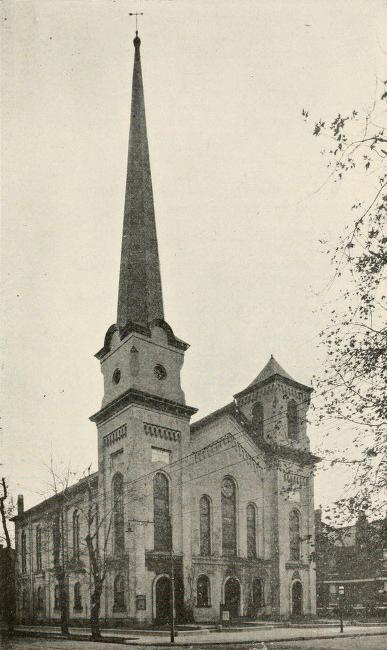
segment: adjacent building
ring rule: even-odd
[[[337,528],[321,520],[321,511],[317,509],[315,526],[316,532],[317,605],[318,614],[325,615],[336,613],[340,605],[348,615],[365,616],[386,616],[387,610],[387,532],[386,519],[368,521],[363,513],[354,525]],[[339,586],[343,593],[339,594]]]
[[[21,499],[15,520],[19,595],[18,620],[54,621],[60,617],[60,598],[66,594],[70,619],[86,619],[90,612],[90,587],[93,581],[85,540],[90,529],[88,518],[91,506],[98,515],[92,523],[98,539],[98,554],[105,571],[101,615],[108,623],[165,621],[169,618],[171,566],[175,574],[176,615],[179,620],[218,621],[223,609],[232,617],[295,616],[316,614],[315,591],[313,469],[317,459],[310,451],[306,419],[312,389],[293,379],[272,356],[251,384],[236,393],[228,405],[191,424],[197,409],[187,404],[179,378],[188,344],[176,336],[170,323],[165,321],[147,135],[140,53],[140,38],[135,34],[131,115],[117,316],[117,321],[108,330],[97,356],[105,384],[101,408],[90,418],[96,424],[98,447],[98,471],[25,512]]]

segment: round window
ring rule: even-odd
[[[159,364],[155,366],[154,371],[155,376],[160,380],[166,379],[167,373],[165,369],[162,365]]]
[[[119,368],[116,368],[114,371],[112,379],[115,384],[118,384],[121,378],[121,372]]]

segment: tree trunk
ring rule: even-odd
[[[102,589],[102,583],[95,585],[94,591],[91,596],[91,609],[90,613],[91,633],[92,639],[96,640],[101,638],[100,625],[100,619],[99,621]]]
[[[68,614],[68,602],[66,584],[66,577],[65,572],[61,572],[56,575],[58,581],[59,589],[60,605],[61,617],[60,621],[61,633],[66,636],[69,635]]]

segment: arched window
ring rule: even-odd
[[[263,406],[261,402],[257,402],[253,405],[252,412],[252,423],[257,436],[259,437],[263,437],[264,427],[264,410]]]
[[[197,607],[210,607],[210,584],[209,579],[206,575],[202,575],[198,577],[197,584]]]
[[[41,529],[39,525],[36,530],[36,567],[39,572],[42,568],[42,538]]]
[[[56,584],[54,590],[54,608],[55,610],[59,610],[60,608],[60,588],[58,584]]]
[[[298,439],[298,420],[297,405],[294,399],[290,399],[287,404],[287,415],[288,431],[288,435],[289,439],[296,440]]]
[[[81,584],[77,581],[74,585],[74,610],[82,610]]]
[[[23,589],[22,592],[22,608],[23,612],[27,611],[28,607],[27,593],[26,589]]]
[[[57,512],[54,516],[53,525],[53,546],[54,566],[60,565],[62,560],[61,545],[61,514]]]
[[[221,499],[222,521],[222,549],[223,555],[234,556],[237,554],[236,536],[236,489],[234,480],[229,477],[225,477],[222,482]]]
[[[290,560],[300,560],[301,550],[300,523],[300,513],[296,510],[291,510],[289,517],[289,532],[290,554]]]
[[[125,610],[125,598],[124,579],[120,574],[115,577],[114,584],[114,600],[113,611],[121,611]]]
[[[79,514],[78,510],[74,510],[73,515],[73,555],[74,559],[79,560],[80,544],[80,531]]]
[[[200,500],[200,555],[205,556],[209,556],[211,553],[211,507],[209,496],[203,495]]]
[[[169,507],[169,482],[167,477],[162,473],[157,473],[154,478],[153,486],[154,508],[154,549],[157,551],[166,551],[171,549],[171,527]]]
[[[264,590],[263,583],[261,579],[256,578],[253,582],[253,604],[255,608],[260,608],[264,606]]]
[[[26,534],[25,530],[23,530],[21,536],[21,569],[24,574],[27,570],[27,555],[26,538]]]
[[[256,550],[256,507],[252,504],[248,504],[247,507],[247,558],[256,558],[257,555]]]
[[[121,473],[114,474],[112,485],[113,511],[113,530],[114,552],[116,554],[122,554],[124,550],[124,527],[123,504],[123,477]]]
[[[43,600],[43,590],[42,586],[39,586],[37,589],[36,607],[39,611],[43,610],[43,605],[44,607]]]

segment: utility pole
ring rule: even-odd
[[[172,520],[171,515],[169,515],[170,531],[170,570],[171,574],[170,583],[171,587],[170,610],[170,639],[171,643],[175,643],[175,623],[174,619],[175,603],[174,571],[173,548],[173,541]]]
[[[343,601],[344,591],[344,587],[345,586],[341,585],[338,587],[339,597],[339,604],[340,624],[340,633],[343,633]]]

